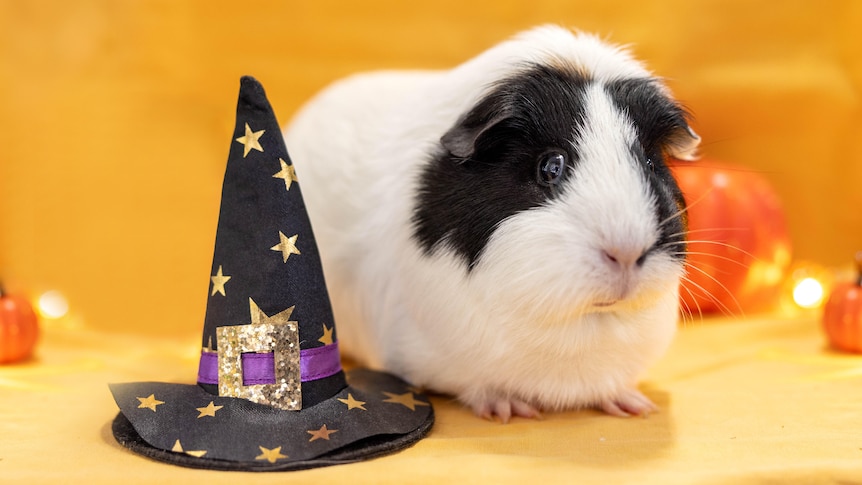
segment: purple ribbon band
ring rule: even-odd
[[[321,347],[300,350],[300,359],[301,381],[306,382],[320,379],[331,376],[342,370],[338,348],[338,341]],[[242,361],[243,385],[247,386],[252,385],[275,384],[275,372],[274,353],[243,353],[241,357]],[[202,351],[199,365],[198,382],[205,384],[218,384],[218,356],[217,352]]]

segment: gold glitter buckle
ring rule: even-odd
[[[253,300],[249,299],[252,318],[252,324],[232,326],[223,326],[216,329],[216,334],[218,345],[218,387],[220,396],[236,397],[286,410],[300,410],[302,402],[301,395],[301,377],[298,323],[289,319],[294,307],[289,308],[271,317],[259,309]],[[269,353],[273,353],[275,383],[243,385],[242,353]]]

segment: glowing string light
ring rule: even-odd
[[[52,290],[44,293],[39,297],[37,306],[40,314],[45,318],[54,319],[60,318],[66,315],[69,309],[69,306],[67,301],[63,294],[56,290]]]
[[[793,289],[793,299],[796,304],[803,308],[817,308],[823,303],[825,292],[823,286],[820,281],[812,277],[806,277],[797,282]]]

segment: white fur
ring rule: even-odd
[[[636,134],[600,88],[589,90],[587,103],[588,129],[572,138],[582,156],[565,196],[505,220],[492,236],[477,266],[468,274],[462,259],[444,249],[427,256],[411,237],[411,219],[419,173],[442,136],[484,93],[491,83],[514,72],[526,62],[564,64],[602,80],[651,75],[626,52],[592,37],[556,27],[541,27],[504,42],[453,70],[437,72],[383,72],[350,77],[325,90],[299,112],[285,133],[321,251],[341,343],[346,351],[367,365],[387,369],[419,385],[456,395],[480,414],[501,413],[499,403],[511,403],[516,414],[525,414],[524,406],[551,410],[618,403],[637,412],[635,384],[642,372],[666,350],[675,331],[680,264],[658,253],[638,269],[630,264],[659,237],[651,197],[639,172],[632,167],[627,148]],[[612,251],[621,264],[611,264],[603,253]],[[617,301],[609,307],[595,307],[595,303]]]

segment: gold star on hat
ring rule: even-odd
[[[298,182],[298,180],[293,165],[288,165],[283,159],[279,158],[281,169],[280,171],[272,176],[274,178],[280,178],[284,180],[286,188],[289,191],[293,182]]]
[[[415,411],[415,406],[430,406],[427,402],[416,400],[412,392],[407,392],[402,394],[398,394],[386,392],[382,392],[389,398],[382,401],[384,402],[400,404],[408,408],[412,411]]]
[[[213,401],[209,401],[211,402],[205,407],[195,408],[200,413],[198,418],[207,417],[207,416],[211,417],[215,417],[217,411],[223,408],[223,406],[215,406]]]
[[[306,431],[311,435],[311,437],[308,442],[312,442],[318,439],[329,440],[331,435],[339,430],[333,429],[327,429],[327,425],[323,424],[320,429],[316,430],[310,430]]]
[[[296,246],[298,235],[294,235],[288,238],[279,230],[279,236],[280,242],[271,248],[270,249],[274,251],[281,251],[283,258],[283,262],[287,262],[290,255],[293,254],[299,255],[301,254],[299,250]]]
[[[226,296],[225,289],[225,283],[231,279],[231,276],[223,275],[223,270],[220,264],[218,268],[217,274],[212,276],[211,279],[213,285],[211,295],[212,296],[219,292],[222,296]]]
[[[262,152],[264,151],[258,140],[264,134],[265,130],[261,130],[254,132],[250,128],[248,122],[245,125],[245,134],[242,136],[235,139],[244,146],[243,158],[245,158],[252,149]]]
[[[164,401],[160,401],[155,398],[154,394],[150,394],[148,397],[144,398],[139,397],[137,398],[140,402],[138,408],[146,408],[150,409],[154,412],[156,412],[156,407],[159,405],[164,404]]]
[[[348,398],[346,399],[340,398],[337,400],[347,405],[348,410],[356,409],[367,410],[364,406],[367,402],[357,400],[351,395],[353,394],[348,393]]]
[[[265,460],[270,463],[274,463],[278,460],[288,458],[288,456],[281,454],[281,446],[272,449],[268,449],[262,446],[258,446],[261,452],[262,453],[255,458],[257,460]]]

